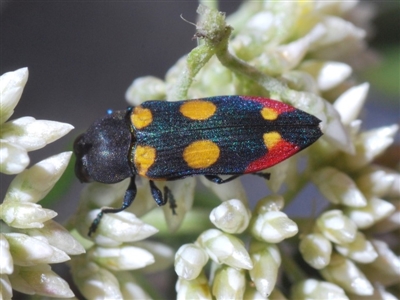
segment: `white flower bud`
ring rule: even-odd
[[[73,292],[69,289],[68,283],[51,270],[50,266],[43,264],[29,267],[16,267],[14,273],[9,276],[13,289],[22,293],[33,295],[34,294],[57,298],[70,298],[74,296]]]
[[[333,242],[339,244],[345,244],[350,243],[355,240],[357,229],[356,224],[352,222],[352,220],[347,217],[339,210],[331,210],[322,214],[317,220],[316,225],[323,235]]]
[[[326,122],[327,122],[325,130],[323,128],[324,136],[331,145],[349,155],[353,155],[355,153],[355,149],[351,138],[349,134],[348,130],[346,130],[343,124],[340,119],[340,116],[336,110],[329,103],[325,103],[325,110],[326,110],[325,114],[328,116]]]
[[[206,277],[202,272],[198,277],[192,280],[186,280],[180,277],[177,282],[175,287],[177,294],[177,300],[195,299],[208,300],[212,299],[210,288]]]
[[[10,185],[5,198],[5,202],[11,200],[23,202],[30,202],[35,203],[44,198],[54,185],[59,179],[63,173],[69,162],[72,152],[65,152],[52,156],[39,162],[29,169],[16,176]]]
[[[13,227],[26,229],[27,228],[41,228],[45,225],[43,223],[57,216],[57,213],[49,209],[43,209],[40,205],[33,203],[21,203],[17,201],[5,201],[1,206],[1,210],[0,215],[4,222]]]
[[[254,266],[249,272],[250,276],[256,287],[259,293],[264,297],[268,297],[274,288],[276,283],[279,267],[281,263],[281,257],[278,249],[275,245],[262,243],[253,241],[250,246],[250,253]]]
[[[364,194],[368,196],[383,197],[387,195],[393,197],[400,197],[400,174],[389,169],[378,166],[369,166],[362,173],[356,180],[357,185]]]
[[[211,190],[218,196],[221,201],[225,201],[231,199],[239,199],[246,203],[247,203],[247,198],[246,193],[239,178],[232,181],[222,184],[216,184],[208,180],[204,176],[200,176],[200,180],[205,187]],[[228,177],[221,176],[222,179],[226,179]]]
[[[51,143],[65,135],[74,128],[72,125],[55,121],[41,120],[37,120],[32,117],[24,117],[5,123],[2,129],[3,131],[2,138],[7,140],[12,143],[20,146],[24,148],[28,151],[36,150],[42,148],[48,144]]]
[[[140,77],[134,80],[127,90],[125,94],[125,98],[129,104],[134,106],[138,106],[145,101],[150,99],[154,100],[158,100],[165,99],[166,95],[166,89],[164,81],[158,78],[151,76],[143,76],[145,77]]]
[[[150,264],[154,264],[154,259],[153,255],[149,252],[143,249],[137,247],[131,246],[119,246],[121,247],[112,248],[96,247],[91,250],[89,254],[93,259],[96,262],[100,265],[112,270],[116,271],[125,270],[133,270],[142,268]]]
[[[359,190],[356,185],[350,177],[344,173],[339,171],[332,167],[326,167],[315,172],[312,177],[313,181],[317,186],[322,194],[331,202],[335,204],[342,204],[347,206],[356,207],[363,207],[367,205],[367,201],[364,196]]]
[[[361,232],[357,232],[355,240],[349,244],[335,245],[335,249],[344,256],[348,257],[354,261],[360,263],[369,263],[375,260],[378,255],[371,243],[365,237]]]
[[[349,299],[346,295],[342,288],[341,288],[335,284],[328,282],[320,281],[313,279],[307,279],[296,284],[292,286],[291,293],[291,299],[304,300],[316,299],[317,300],[321,299],[342,300],[347,300]]]
[[[170,191],[173,196],[173,199],[169,199],[167,205],[163,206],[164,215],[167,223],[168,228],[170,232],[175,232],[181,225],[187,213],[192,207],[194,199],[194,192],[196,184],[196,180],[195,177],[190,177],[183,179],[168,183],[168,187]],[[173,211],[170,206],[174,199],[176,206]],[[154,199],[151,200],[154,202]]]
[[[255,214],[262,214],[268,212],[275,211],[279,211],[283,209],[284,205],[284,200],[282,196],[280,195],[269,195],[259,200],[254,210]]]
[[[358,135],[361,129],[362,121],[358,119],[355,120],[350,122],[349,126],[348,124],[347,126],[349,133],[352,137],[354,137]]]
[[[250,259],[249,255],[244,246],[242,241],[235,237],[231,235],[223,233],[221,231],[214,229],[209,229],[201,234],[198,239],[197,242],[200,246],[204,248],[209,256],[212,260],[219,264],[225,264],[234,268],[249,269],[253,268],[253,265]]]
[[[120,205],[122,203],[124,195],[128,187],[130,179],[128,179],[114,184],[106,184],[95,182],[90,183],[85,186],[81,194],[81,198],[91,206],[93,205],[101,207],[105,206],[106,207],[111,206],[114,204]]]
[[[290,219],[288,217],[285,213],[278,211],[272,211],[257,215],[253,219],[250,225],[250,231],[253,236],[258,239],[271,243],[278,243],[285,239],[293,236],[298,233],[298,229],[297,224]]]
[[[362,296],[367,295],[371,295],[373,292],[373,287],[368,280],[352,261],[348,260],[337,254],[332,255],[330,264],[325,268],[320,271],[321,275],[328,281],[332,283],[336,284],[343,288],[344,290],[354,294]]]
[[[359,40],[365,37],[365,31],[355,26],[350,22],[338,17],[334,16],[325,16],[322,23],[327,31],[325,35],[314,43],[314,48],[327,48],[333,51],[339,51],[338,47],[331,46],[334,44],[347,41],[347,43],[350,39]],[[326,47],[329,45],[330,47]]]
[[[241,201],[236,199],[232,199],[224,202],[217,207],[212,210],[210,214],[210,219],[213,224],[218,228],[228,233],[242,233],[247,227],[250,221],[251,215],[250,211]]]
[[[186,280],[192,280],[196,278],[201,272],[204,266],[208,261],[208,256],[205,250],[194,244],[185,244],[180,247],[176,253],[175,258],[175,271],[179,277],[181,277]]]
[[[355,155],[351,155],[347,154],[339,155],[335,162],[338,168],[347,170],[352,171],[358,170],[365,166],[382,153],[392,144],[394,140],[394,136],[398,130],[399,126],[397,125],[392,125],[374,129],[361,133],[357,138],[355,142],[356,150]]]
[[[137,242],[136,241],[134,245],[150,252],[153,256],[156,262],[143,268],[142,271],[146,273],[153,273],[163,271],[172,266],[174,262],[175,250],[172,248],[164,244],[159,242],[151,241],[149,239],[141,241]]]
[[[3,299],[12,299],[13,294],[12,291],[12,287],[10,282],[8,276],[4,274],[0,274],[0,289],[1,293],[0,295],[2,298]]]
[[[351,13],[352,9],[358,4],[358,0],[350,0],[352,1],[338,2],[318,2],[314,4],[314,9],[320,13],[327,14],[338,15],[340,16],[348,14],[346,13]]]
[[[247,284],[246,289],[244,294],[243,299],[250,300],[266,300],[270,299],[268,297],[264,297],[255,287],[256,286]],[[271,299],[275,299],[277,298],[273,298]]]
[[[399,200],[395,200],[397,201],[392,200],[393,205],[394,205],[396,210],[391,214],[368,229],[369,233],[378,233],[378,234],[391,232],[397,229],[400,229],[400,198]]]
[[[30,161],[26,149],[17,145],[15,145],[5,140],[0,139],[0,172],[7,174],[17,174],[23,171],[28,165]]]
[[[367,264],[359,265],[360,268],[368,278],[372,282],[378,282],[386,286],[397,284],[400,282],[400,259],[389,247],[386,243],[378,240],[371,240],[372,243],[375,249],[379,256],[371,263]]]
[[[281,45],[273,48],[269,48],[258,57],[251,62],[258,67],[261,71],[271,74],[279,74],[291,69],[295,68],[304,57],[312,43],[325,34],[325,29],[322,25],[318,24],[310,30],[307,34],[300,38],[292,42],[285,45]]]
[[[3,124],[13,113],[15,108],[19,101],[26,83],[28,79],[28,68],[22,68],[12,72],[8,72],[0,76],[0,92],[1,96],[0,107],[0,124]]]
[[[301,64],[299,69],[305,71],[310,74],[314,77],[318,87],[319,91],[325,91],[331,89],[335,87],[341,83],[352,74],[352,68],[348,65],[344,63],[332,61],[308,60]]]
[[[332,145],[336,148],[342,150],[343,152],[353,154],[354,152],[354,147],[349,134],[340,120],[340,116],[330,103],[327,102],[319,96],[313,94],[291,90],[286,96],[286,100],[297,108],[301,109],[319,118],[322,122],[320,125],[321,129],[324,133],[324,138]]]
[[[1,235],[0,233],[0,258],[1,256],[0,265],[0,275],[5,274],[12,274],[13,270],[13,260],[12,256],[10,252],[10,248],[9,244],[7,240],[2,233]]]
[[[325,267],[329,264],[332,251],[332,245],[330,241],[323,235],[319,233],[311,233],[302,238],[299,245],[299,249],[301,253],[304,260],[311,266],[316,269],[321,269]]]
[[[73,275],[75,284],[78,286],[79,290],[83,295],[87,299],[110,299],[121,300],[123,299],[118,281],[116,277],[109,271],[105,269],[100,267],[96,264],[92,262],[87,263],[80,259],[74,259],[72,262],[73,266],[72,275]]]
[[[122,299],[142,299],[140,300],[148,299],[150,300],[151,298],[146,292],[134,278],[130,272],[115,272],[115,275],[118,281],[120,288],[121,293],[122,295]]]
[[[31,266],[39,264],[58,263],[66,261],[71,258],[64,252],[50,245],[45,241],[30,237],[24,234],[16,233],[5,233],[4,235],[8,242],[10,246],[10,251],[12,254],[15,265],[26,266]]]
[[[245,275],[243,270],[238,270],[234,268],[227,266],[223,266],[216,271],[212,287],[212,292],[213,296],[217,299],[242,299],[245,291]]]
[[[381,199],[376,198],[372,198],[368,200],[367,206],[359,208],[347,208],[345,211],[346,215],[356,224],[358,228],[363,229],[371,227],[372,225],[385,218],[392,214],[395,210],[395,206],[389,202]]]
[[[247,284],[246,289],[243,299],[250,300],[266,300],[270,299],[277,300],[287,300],[287,298],[277,289],[275,287],[268,297],[263,296],[253,285]]]
[[[56,222],[52,220],[48,220],[50,221],[45,222],[43,228],[29,229],[21,231],[34,238],[39,239],[44,239],[51,245],[65,252],[70,255],[76,255],[84,253],[85,249],[83,247],[66,229]]]
[[[349,89],[345,92],[335,101],[334,106],[339,113],[341,117],[342,122],[347,125],[349,124],[357,118],[360,112],[363,107],[368,93],[369,87],[369,83],[364,83],[357,86],[353,87]]]
[[[145,223],[133,214],[125,211],[123,211],[116,214],[111,213],[109,214],[104,214],[98,227],[93,237],[94,241],[99,245],[104,246],[114,246],[124,242],[132,242],[142,240],[158,232],[158,230],[154,227]],[[98,209],[90,211],[82,230],[87,230],[97,215],[101,211]]]
[[[395,296],[387,291],[386,291],[384,286],[377,283],[375,283],[374,286],[374,292],[372,295],[368,296],[363,296],[362,300],[398,300],[398,297]]]

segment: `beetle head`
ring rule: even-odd
[[[90,126],[86,132],[77,137],[74,143],[74,152],[76,156],[75,173],[78,178],[81,182],[86,182],[95,181],[105,183],[116,183],[128,177],[132,177],[135,174],[131,168],[130,155],[131,147],[133,143],[133,136],[130,130],[129,112],[125,111],[116,111],[96,121]]]

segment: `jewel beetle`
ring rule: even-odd
[[[159,180],[175,180],[194,175],[203,175],[211,181],[219,184],[229,181],[243,174],[254,173],[268,168],[284,160],[314,143],[322,134],[319,124],[320,120],[314,116],[279,101],[258,97],[230,95],[172,102],[164,101],[147,101],[136,107],[129,107],[125,110],[111,112],[94,122],[85,133],[76,138],[74,145],[74,152],[76,156],[75,174],[81,182],[97,181],[103,183],[115,183],[131,177],[121,208],[103,208],[89,228],[89,236],[95,231],[104,213],[114,213],[122,211],[131,205],[136,195],[135,175],[139,175],[149,179],[151,191],[155,201],[160,207],[173,197],[167,187],[162,193],[153,182]],[[224,180],[218,175],[233,175]]]

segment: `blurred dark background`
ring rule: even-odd
[[[81,1],[77,2],[63,1],[52,2],[48,1],[1,1],[1,16],[0,41],[1,45],[0,74],[27,66],[29,70],[29,79],[12,119],[24,116],[33,116],[37,119],[46,119],[69,123],[76,127],[67,136],[37,151],[30,152],[31,165],[49,156],[71,149],[74,138],[83,131],[97,118],[103,115],[107,109],[124,109],[127,105],[124,96],[126,90],[134,79],[141,76],[151,75],[163,78],[168,69],[182,56],[196,46],[196,40],[191,40],[195,32],[195,27],[182,20],[180,14],[186,19],[195,22],[198,1]],[[82,186],[74,179],[73,191],[62,197],[57,203],[58,219],[65,220],[75,209]],[[0,174],[2,200],[13,176]],[[241,2],[223,2],[221,7],[224,11],[233,12]]]
[[[30,154],[31,165],[51,155],[71,149],[74,138],[88,127],[91,122],[105,113],[107,109],[124,109],[127,105],[123,95],[134,78],[146,75],[152,75],[163,78],[167,70],[182,56],[196,46],[196,40],[191,40],[196,28],[180,18],[181,13],[185,19],[195,22],[198,1],[13,1],[1,1],[0,11],[1,15],[0,41],[1,45],[0,74],[27,66],[29,70],[29,79],[21,99],[11,119],[26,116],[70,123],[76,128],[65,137],[58,141]],[[377,67],[361,75],[366,80],[371,81],[372,89],[369,95],[369,105],[365,114],[367,128],[399,122],[399,87],[391,85],[387,88],[388,83],[384,76],[388,71]],[[375,34],[371,39],[371,45],[382,52],[382,61],[391,66],[393,74],[390,78],[399,84],[399,39],[398,22],[400,13],[399,2],[376,2]],[[64,221],[75,209],[82,186],[74,178],[73,188],[57,201],[58,221]],[[242,1],[221,1],[220,10],[229,13],[235,11]],[[0,174],[2,200],[13,176]],[[254,200],[265,194],[265,190],[258,191],[253,188],[248,195]],[[386,57],[397,60],[397,68],[393,70],[393,61],[387,62]],[[255,178],[243,179],[247,186]]]

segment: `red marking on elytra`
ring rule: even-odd
[[[268,168],[273,166],[278,163],[288,158],[296,153],[300,150],[299,146],[292,144],[284,140],[280,140],[272,149],[268,149],[268,152],[262,157],[250,163],[247,167],[244,173],[252,173],[260,171]]]
[[[244,99],[247,100],[251,100],[259,103],[263,105],[264,107],[271,108],[277,111],[279,114],[284,112],[288,112],[296,110],[296,108],[292,106],[275,100],[263,98],[262,97],[244,96],[240,96]]]

